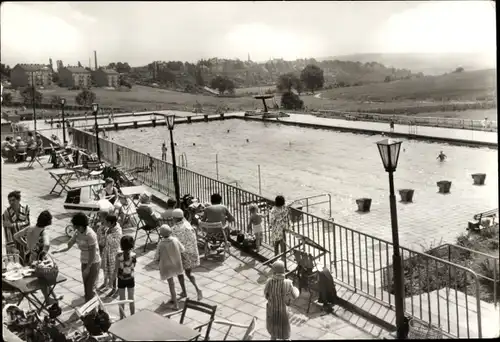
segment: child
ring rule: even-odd
[[[133,301],[129,304],[131,316],[135,313],[134,292],[135,284],[134,271],[136,263],[136,255],[133,251],[134,245],[134,239],[130,236],[126,235],[121,238],[120,243],[121,251],[116,255],[115,264],[115,269],[113,279],[117,279],[118,285],[119,300],[121,301],[126,299],[125,294],[125,288],[128,292],[128,299]],[[125,318],[124,304],[120,304],[120,319]]]
[[[114,276],[114,272],[116,267],[115,263],[116,257],[120,249],[120,243],[122,236],[122,230],[120,226],[117,222],[117,216],[114,214],[109,214],[106,218],[106,222],[107,230],[106,234],[105,243],[102,260],[102,264],[104,275],[104,282],[103,286],[105,288],[111,285],[112,289],[108,296],[113,296],[117,294],[116,283],[116,279]]]
[[[158,250],[157,257],[158,255],[160,276],[162,280],[167,280],[171,296],[171,300],[167,303],[172,305],[174,310],[179,310],[175,288],[174,277],[181,275],[183,275],[184,271],[182,262],[181,253],[186,252],[184,247],[177,238],[172,236],[172,231],[169,226],[164,224],[160,228],[160,235],[162,239],[158,244]]]
[[[258,213],[258,206],[255,204],[251,204],[249,207],[250,215],[250,219],[249,221],[247,230],[252,233],[255,237],[256,241],[256,249],[257,253],[259,251],[262,240],[263,235],[262,220],[262,215]]]

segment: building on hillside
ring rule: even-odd
[[[59,70],[59,75],[60,83],[65,87],[71,87],[88,88],[91,84],[91,72],[83,67],[73,67],[67,66],[69,67],[64,67]]]
[[[117,71],[110,69],[99,68],[98,70],[92,72],[92,77],[96,85],[96,86],[103,87],[115,87],[115,88],[119,86],[119,74]]]
[[[49,66],[41,64],[17,64],[11,71],[10,78],[12,87],[15,88],[23,87],[32,85],[32,78],[36,87],[48,87],[52,85],[52,72]]]

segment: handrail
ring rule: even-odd
[[[305,205],[306,209],[305,213],[306,212],[309,213],[309,207],[316,205],[329,203],[329,213],[328,218],[331,219],[332,210],[331,199],[331,194],[327,193],[324,194],[316,195],[297,199],[293,201],[288,205],[291,206],[294,204],[304,201],[306,201]],[[328,200],[322,201],[323,202],[310,203],[309,200],[321,197],[325,197],[323,196],[328,196]]]

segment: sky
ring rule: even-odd
[[[100,65],[121,61],[134,66],[145,65],[155,60],[178,60],[194,62],[202,58],[214,57],[247,59],[248,53],[253,61],[264,61],[274,58],[294,59],[299,58],[315,58],[362,53],[453,53],[464,52],[496,54],[496,22],[494,1],[402,1],[286,2],[282,1],[270,2],[249,1],[245,2],[104,2],[1,2],[1,62],[11,65],[18,63],[48,63],[48,59],[63,60],[64,64],[76,65],[79,60],[86,67],[95,50]]]

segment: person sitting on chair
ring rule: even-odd
[[[151,229],[160,226],[160,217],[153,209],[151,205],[151,194],[145,192],[140,195],[139,204],[137,207],[136,211],[138,215],[144,222],[146,227]]]
[[[231,223],[235,221],[234,217],[226,206],[222,204],[222,198],[220,194],[216,193],[211,195],[211,205],[205,209],[202,218],[202,222],[220,222],[225,229],[228,225],[227,222]]]

